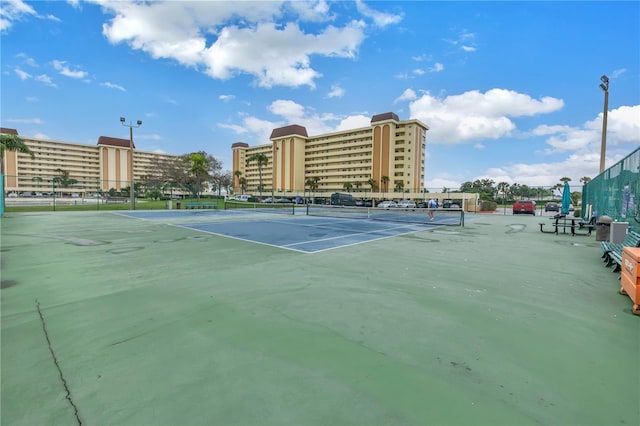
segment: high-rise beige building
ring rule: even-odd
[[[400,120],[395,113],[390,112],[372,116],[371,126],[314,136],[309,136],[304,126],[292,125],[272,130],[271,143],[252,147],[242,141],[232,144],[233,157],[234,191],[241,192],[240,179],[244,178],[247,192],[256,192],[262,175],[263,191],[302,193],[310,188],[309,182],[316,181],[317,191],[343,191],[347,188],[377,192],[423,193],[424,179],[425,141],[428,127],[418,120]],[[267,161],[260,171],[256,160],[248,161],[255,154],[263,154]]]
[[[135,181],[146,180],[158,173],[154,165],[159,160],[175,159],[177,156],[135,150],[135,145],[131,146],[131,140],[100,136],[96,145],[87,145],[25,137],[20,137],[34,155],[34,159],[26,154],[10,151],[4,153],[5,192],[52,192],[54,178],[59,177],[61,170],[67,172],[70,178],[78,181],[70,188],[57,188],[71,192],[85,192],[107,191],[112,188],[118,190],[130,186],[132,153],[133,153],[133,175]],[[16,129],[0,128],[0,133],[19,135]]]

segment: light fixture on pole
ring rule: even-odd
[[[139,128],[142,124],[142,120],[137,120],[137,125],[133,125],[133,123],[126,124],[125,117],[120,117],[120,121],[123,126],[129,127],[130,131],[130,135],[129,139],[131,154],[130,162],[129,166],[130,184],[130,210],[135,210],[135,192],[134,171],[133,167],[134,161],[133,128]]]
[[[608,76],[604,75],[600,78],[602,82],[599,86],[604,92],[604,109],[603,114],[602,135],[601,148],[599,173],[603,173],[605,166],[606,142],[607,123],[608,105],[608,97],[609,81]]]

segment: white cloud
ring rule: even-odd
[[[602,126],[603,114],[599,113],[595,119],[587,122],[580,128],[567,126],[538,126],[531,132],[535,135],[549,136],[546,142],[551,147],[545,152],[552,153],[571,151],[579,151],[583,153],[591,153],[599,155],[602,139]],[[640,146],[640,105],[633,106],[622,106],[608,112],[607,125],[607,146],[612,148],[624,146],[623,150],[627,150],[626,144]]]
[[[366,127],[370,126],[371,122],[371,116],[359,115],[354,115],[345,118],[341,120],[334,130],[335,131],[341,131],[360,128]]]
[[[161,140],[163,139],[160,135],[156,134],[145,134],[143,133],[139,134],[137,132],[135,138],[141,140]]]
[[[612,74],[612,78],[614,78],[614,79],[625,73],[627,71],[626,68],[621,68],[623,69],[614,70]]]
[[[6,121],[11,123],[26,124],[43,124],[42,120],[38,118],[20,119],[13,119],[9,118],[11,119],[6,119]]]
[[[73,71],[66,65],[67,61],[53,60],[52,63],[53,67],[62,75],[72,78],[79,79],[85,78],[88,74],[87,72],[78,70]]]
[[[476,40],[476,34],[463,30],[458,35],[455,39],[446,39],[445,41],[455,46],[459,46],[463,51],[468,52],[474,52],[477,50],[476,45],[475,38]]]
[[[411,59],[418,62],[426,61],[431,59],[431,57],[430,55],[422,54],[420,55],[412,56]]]
[[[39,82],[43,83],[51,87],[57,88],[57,85],[54,83],[53,82],[49,76],[45,74],[43,74],[36,76],[34,79]]]
[[[102,82],[104,83],[100,83],[100,85],[105,87],[114,89],[126,92],[126,89],[123,87],[119,85],[109,82]]]
[[[249,132],[246,128],[239,125],[231,124],[220,123],[219,122],[218,127],[230,130],[237,134],[245,134]]]
[[[428,70],[431,72],[440,72],[444,70],[444,65],[441,63],[436,63]]]
[[[14,71],[18,76],[20,79],[21,80],[26,80],[32,77],[31,74],[28,73],[18,68],[15,68]]]
[[[235,95],[221,95],[220,94],[219,99],[224,102],[228,102],[234,99],[235,99]]]
[[[569,176],[575,184],[579,186],[579,179],[585,176],[593,177],[599,172],[601,141],[602,113],[599,116],[580,127],[557,125],[543,125],[537,127],[530,133],[535,136],[547,136],[546,143],[551,147],[544,152],[547,154],[564,153],[568,155],[561,161],[555,162],[521,163],[511,164],[486,170],[484,174],[473,179],[488,177],[496,182],[505,181],[511,183],[525,184],[531,186],[551,186],[558,182],[561,176]],[[640,146],[640,105],[624,106],[608,112],[607,150],[605,163],[607,167],[622,159],[632,150]]]
[[[3,0],[0,9],[0,31],[4,32],[10,29],[14,22],[19,20],[28,15],[37,16],[36,11],[28,4],[21,0]]]
[[[414,90],[410,89],[406,89],[399,97],[394,100],[394,104],[402,101],[413,100],[417,98],[417,96]]]
[[[381,12],[371,9],[360,0],[356,0],[356,5],[359,12],[364,16],[373,20],[374,24],[379,27],[387,27],[385,26],[396,24],[402,21],[403,17],[401,14],[392,14]],[[386,4],[392,4],[391,2]]]
[[[422,69],[418,68],[419,69],[415,69],[412,71],[414,75],[424,75],[425,73],[426,72]]]
[[[20,53],[16,55],[16,57],[21,59],[23,63],[31,67],[38,67],[37,63],[34,59],[23,53]]]
[[[57,22],[61,22],[60,19],[53,15],[39,15],[33,7],[22,0],[3,0],[0,9],[0,32],[6,32],[13,26],[14,22],[19,21],[31,16],[41,19],[49,20]]]
[[[275,100],[268,108],[271,113],[282,118],[274,121],[269,121],[250,116],[242,118],[242,124],[219,123],[218,127],[227,129],[247,138],[245,141],[250,144],[262,144],[269,143],[269,139],[273,129],[294,124],[304,126],[310,136],[343,130],[370,126],[371,117],[358,114],[345,117],[328,113],[320,114],[291,100]]]
[[[294,122],[303,118],[305,114],[305,111],[303,106],[294,102],[290,100],[276,100],[269,106],[269,110],[274,114],[282,116],[288,119],[289,121]]]
[[[477,91],[469,91],[459,95],[454,95],[443,98],[434,97],[427,92],[410,104],[410,117],[419,119],[431,128],[427,137],[433,143],[461,143],[486,139],[496,139],[511,134],[516,128],[510,117],[530,116],[552,112],[561,109],[564,104],[562,100],[545,96],[539,100],[533,99],[527,95],[504,89],[492,89],[484,93]]]
[[[332,85],[330,91],[327,95],[328,98],[341,98],[345,95],[345,90],[341,87],[338,85]]]
[[[286,11],[298,14],[298,18],[319,21],[321,13],[327,12],[327,2],[300,2],[295,4],[274,2],[193,2],[186,5],[181,2],[150,2],[132,3],[99,1],[104,9],[115,15],[109,22],[103,25],[103,33],[112,44],[126,42],[134,49],[145,51],[153,57],[173,59],[186,66],[196,68],[217,79],[227,79],[239,74],[249,74],[254,76],[258,85],[262,87],[270,87],[278,85],[295,87],[304,86],[315,87],[315,80],[322,75],[311,66],[311,56],[354,58],[364,37],[362,22],[352,21],[341,27],[327,26],[315,33],[309,33],[302,30],[297,23],[275,22],[283,17]]]

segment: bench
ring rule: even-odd
[[[595,224],[585,223],[581,223],[583,222],[579,223],[578,224],[579,229],[585,229],[587,230],[587,234],[585,235],[589,235],[590,236],[593,230],[596,229],[596,225]],[[584,235],[585,234],[580,234],[580,235]],[[577,231],[576,234],[578,234]]]
[[[130,201],[130,198],[124,197],[108,197],[103,200],[104,203],[109,204],[126,203]]]
[[[217,207],[217,203],[215,202],[186,202],[183,204],[185,209],[216,209]]]
[[[612,243],[607,241],[603,241],[599,244],[603,253],[602,258],[608,267],[615,266],[612,271],[617,273],[621,268],[623,247],[640,247],[640,233],[630,230],[629,230],[623,242],[621,243]]]

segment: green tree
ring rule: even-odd
[[[240,177],[239,180],[239,184],[241,188],[242,193],[245,193],[247,188],[247,179],[244,177]]]
[[[348,192],[350,192],[353,187],[353,184],[349,182],[345,182],[343,185],[343,188]]]
[[[581,178],[580,177],[580,182],[584,184],[584,185],[588,184],[591,180],[591,178],[586,176],[585,176]]]
[[[504,203],[509,196],[510,185],[506,182],[501,182],[497,184],[497,195],[502,195],[502,200]]]
[[[395,182],[395,191],[398,192],[402,192],[404,189],[404,182],[400,180]]]
[[[70,177],[70,172],[62,169],[55,169],[59,176],[53,177],[53,182],[57,184],[60,188],[64,188],[66,189],[70,188],[78,182],[76,179]]]
[[[257,164],[259,176],[259,184],[258,188],[261,199],[262,197],[263,184],[262,173],[262,168],[268,164],[268,157],[263,153],[255,153],[246,158],[246,163],[248,164],[252,162],[256,162]]]
[[[195,189],[195,193],[198,201],[200,201],[200,197],[201,187],[202,182],[208,178],[208,165],[206,155],[202,152],[195,152],[187,155],[183,157],[183,161],[188,164],[189,168],[189,172],[195,177],[196,182]]]
[[[375,179],[371,178],[367,180],[367,183],[370,187],[372,192],[373,192],[377,191],[378,187],[378,185]]]
[[[387,176],[382,176],[381,179],[382,187],[382,191],[383,193],[388,191],[388,184],[390,180],[391,179]]]
[[[233,172],[233,173],[238,182],[238,186],[240,186],[240,179],[242,175],[242,172],[239,170],[237,170]],[[242,192],[244,192],[243,190]]]
[[[0,134],[0,173],[4,176],[4,161],[5,151],[13,151],[21,153],[28,154],[33,160],[35,157],[35,155],[29,148],[21,138],[14,134],[6,134],[2,133],[4,134]]]

